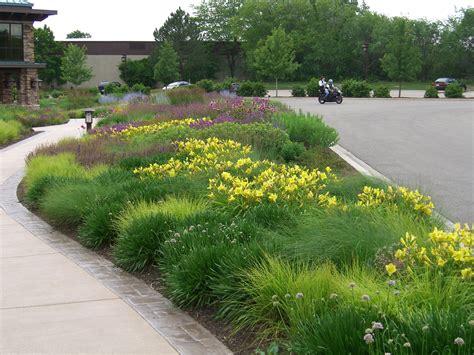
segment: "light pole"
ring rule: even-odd
[[[127,82],[127,56],[126,54],[122,54],[121,59],[122,63],[124,63],[124,80],[126,84]]]
[[[362,47],[364,54],[364,73],[365,79],[367,82],[368,74],[368,51],[369,43],[366,41],[365,41],[362,46]]]

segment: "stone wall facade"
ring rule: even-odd
[[[25,62],[29,62],[33,63],[35,62],[34,53],[34,42],[33,23],[23,23],[23,34],[24,60]]]

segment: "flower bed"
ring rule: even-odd
[[[177,106],[147,104],[138,109],[136,104],[119,112],[125,117],[122,123],[113,120],[90,136],[42,147],[28,158],[25,198],[31,208],[38,209],[53,224],[77,229],[77,238],[90,249],[108,248],[116,265],[134,273],[158,269],[165,294],[179,306],[189,309],[212,309],[216,317],[232,326],[235,332],[253,332],[252,343],[244,346],[283,353],[319,354],[414,353],[471,353],[474,329],[474,290],[472,281],[474,239],[471,227],[457,227],[453,232],[443,230],[442,223],[432,216],[434,205],[429,197],[404,187],[385,186],[382,182],[347,175],[347,170],[332,169],[319,161],[307,157],[337,142],[337,133],[318,118],[279,110],[266,100],[238,101],[205,96],[199,107],[207,114],[198,117],[188,114],[195,103],[179,106],[187,115],[161,116],[163,112],[175,112]],[[153,114],[139,121],[129,119],[140,109],[141,115]],[[317,166],[300,162],[318,161]]]

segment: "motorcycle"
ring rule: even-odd
[[[330,91],[329,90],[329,94],[326,98],[326,94],[324,92],[320,94],[320,96],[318,98],[319,103],[322,104],[326,103],[327,102],[336,102],[337,104],[341,104],[343,100],[342,92],[339,89],[335,88],[334,90]]]

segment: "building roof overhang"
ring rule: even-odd
[[[9,62],[5,61],[5,62],[0,61],[0,69],[35,69],[45,68],[47,64],[43,63],[25,62],[20,61],[16,62]]]
[[[44,20],[49,16],[58,14],[56,10],[46,10],[34,9],[24,6],[6,6],[2,5],[0,8],[0,21],[12,21],[39,22]]]

